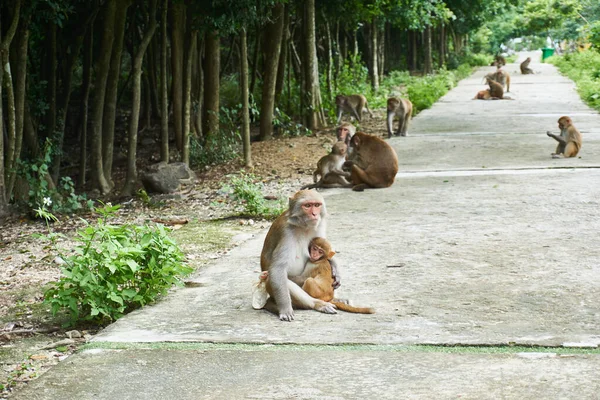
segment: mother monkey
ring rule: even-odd
[[[261,255],[261,270],[269,272],[269,278],[267,282],[267,289],[271,297],[265,306],[268,311],[278,314],[281,321],[290,321],[294,319],[293,307],[297,308],[312,309],[328,314],[336,313],[334,305],[312,297],[305,292],[301,287],[289,279],[301,274],[309,258],[309,243],[314,236],[326,237],[326,220],[327,214],[324,199],[319,193],[313,190],[300,190],[289,201],[289,209],[275,220],[266,236]],[[334,287],[339,286],[336,264],[332,264],[332,273],[334,280]]]

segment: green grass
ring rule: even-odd
[[[552,56],[545,61],[552,64],[559,69],[561,73],[573,80],[576,84],[578,92],[585,103],[596,110],[600,111],[600,53],[593,50],[587,50],[587,51],[572,53],[561,56]]]

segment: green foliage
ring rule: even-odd
[[[296,122],[288,115],[283,111],[276,106],[274,110],[273,121],[273,125],[277,131],[278,135],[297,136],[305,135],[309,135],[313,132],[304,126],[304,125]]]
[[[63,257],[67,265],[62,269],[62,278],[57,282],[52,282],[44,294],[45,302],[51,306],[52,313],[56,315],[61,310],[66,310],[70,317],[71,325],[81,321],[103,322],[116,320],[126,313],[156,300],[160,295],[164,295],[171,286],[181,284],[180,276],[190,274],[193,270],[183,263],[184,256],[178,246],[168,235],[169,230],[162,225],[146,226],[127,225],[113,226],[108,223],[108,219],[118,210],[119,206],[106,205],[102,208],[97,210],[101,216],[94,227],[90,225],[79,231],[76,240],[79,244],[75,250],[75,254],[69,257]]]
[[[578,92],[584,101],[590,106],[597,110],[600,110],[600,53],[589,49],[588,51],[578,52],[561,56],[554,56],[547,59],[547,62],[554,64],[559,68],[560,72],[576,82]]]
[[[62,177],[55,188],[50,186],[51,179],[49,171],[49,167],[52,162],[52,157],[53,147],[51,141],[47,138],[44,148],[43,155],[37,159],[32,161],[20,160],[18,176],[27,182],[28,190],[28,196],[25,202],[29,210],[33,210],[43,204],[50,212],[59,213],[73,213],[86,207],[91,208],[94,203],[90,200],[86,200],[86,195],[77,195],[75,192],[74,183],[70,177]]]
[[[223,191],[230,193],[234,200],[243,207],[243,214],[250,217],[256,217],[268,219],[273,219],[279,216],[285,209],[285,203],[282,199],[277,200],[275,204],[271,204],[265,200],[262,190],[262,186],[254,175],[241,171],[239,175],[230,178],[230,184],[224,187]]]
[[[202,139],[195,137],[190,138],[190,162],[193,167],[200,167],[217,164],[221,164],[239,157],[241,145],[241,135],[239,129],[239,123],[241,104],[238,104],[235,108],[221,107],[220,118],[220,133],[217,135],[211,135]]]
[[[335,121],[337,116],[336,113],[335,96],[339,94],[347,95],[354,94],[363,94],[368,100],[369,105],[372,106],[371,98],[373,94],[371,86],[369,82],[369,76],[367,68],[362,61],[359,54],[357,57],[351,55],[344,63],[341,67],[338,75],[335,79],[336,86],[334,90],[334,95],[331,99],[323,95],[323,105],[329,119]],[[321,93],[327,93],[325,79],[325,75],[322,74],[320,79]]]
[[[597,21],[590,25],[590,29],[589,40],[592,45],[596,49],[600,51],[600,21]]]

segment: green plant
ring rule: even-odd
[[[90,208],[94,205],[91,200],[87,200],[85,195],[79,195],[75,193],[74,183],[70,177],[62,177],[55,188],[50,184],[51,180],[49,169],[52,160],[53,146],[50,140],[46,138],[42,156],[32,161],[20,161],[19,174],[27,183],[29,189],[28,196],[25,200],[27,206],[31,211],[43,204],[49,212],[60,213],[72,213],[85,207]]]
[[[230,178],[230,184],[225,186],[223,190],[230,193],[235,201],[243,206],[243,214],[252,217],[259,217],[269,219],[273,219],[280,215],[285,209],[285,205],[282,200],[278,200],[275,204],[271,204],[266,201],[262,192],[261,184],[256,183],[257,179],[253,174],[249,174],[242,170],[239,175]]]
[[[305,135],[309,135],[313,132],[302,124],[296,122],[288,115],[277,107],[275,107],[273,118],[273,124],[277,131],[279,135],[298,136]]]
[[[238,157],[240,152],[241,144],[241,135],[238,127],[239,123],[239,113],[241,104],[234,108],[221,107],[220,116],[220,130],[219,134],[213,134],[201,139],[193,136],[190,140],[190,162],[193,167],[201,167],[209,165],[225,163]]]
[[[590,106],[597,110],[600,110],[600,79],[599,75],[600,55],[597,51],[590,50],[580,52],[570,53],[563,56],[554,56],[547,59],[547,62],[551,63],[557,66],[562,74],[566,75],[576,83],[578,92],[583,100]]]
[[[184,256],[178,246],[168,235],[169,230],[162,225],[146,226],[124,225],[116,226],[108,224],[108,219],[115,214],[119,206],[104,205],[104,207],[95,210],[101,215],[94,227],[90,225],[79,231],[75,240],[79,243],[73,256],[63,257],[66,266],[62,268],[62,278],[57,282],[52,282],[44,294],[45,302],[50,305],[53,315],[64,309],[70,317],[70,325],[81,321],[103,322],[115,320],[132,310],[154,301],[172,286],[181,284],[180,277],[193,271],[183,263]]]

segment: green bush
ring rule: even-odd
[[[62,177],[55,188],[50,186],[51,179],[49,169],[52,162],[53,147],[51,142],[48,138],[45,143],[42,156],[34,160],[29,161],[25,160],[20,160],[18,172],[19,178],[24,179],[28,187],[28,193],[27,197],[24,201],[29,211],[34,209],[43,205],[49,211],[55,213],[72,213],[80,210],[84,208],[91,208],[93,204],[92,200],[87,200],[85,195],[79,195],[75,193],[74,183],[70,177]]]
[[[190,164],[194,167],[203,167],[208,165],[221,164],[239,157],[241,146],[241,135],[239,128],[241,105],[240,103],[235,107],[231,108],[225,107],[221,107],[220,116],[220,132],[202,139],[195,137],[190,137]]]
[[[566,75],[576,83],[578,92],[583,100],[591,107],[600,111],[600,53],[592,50],[587,51],[571,53],[564,56],[554,56],[547,59],[548,62],[557,66],[562,74]]]
[[[99,323],[116,320],[128,312],[154,301],[161,295],[165,294],[172,285],[181,285],[180,276],[191,273],[192,269],[183,263],[184,256],[178,246],[168,235],[169,230],[162,225],[146,226],[125,225],[115,226],[108,223],[109,217],[113,215],[120,206],[106,206],[97,210],[101,216],[94,227],[90,225],[79,231],[76,240],[80,244],[76,247],[74,256],[63,257],[66,264],[62,269],[62,278],[57,282],[52,282],[44,294],[45,302],[51,306],[51,311],[55,315],[61,310],[66,310],[70,317],[70,323],[74,324],[80,321],[91,321]]]
[[[224,187],[223,191],[230,193],[235,201],[243,207],[242,214],[249,217],[255,217],[269,219],[273,219],[279,216],[285,209],[285,203],[281,199],[273,204],[268,203],[263,194],[261,185],[257,183],[257,179],[253,174],[249,174],[241,171],[239,175],[230,178],[230,184]]]

